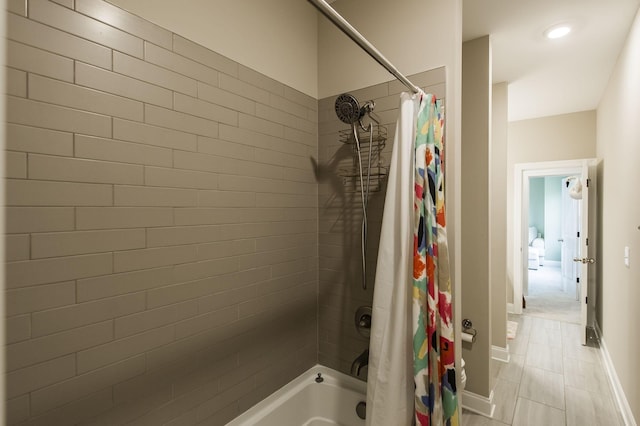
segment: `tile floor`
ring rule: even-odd
[[[515,339],[509,341],[511,363],[493,361],[492,371],[495,382],[494,392],[495,414],[491,419],[463,410],[462,426],[502,426],[506,425],[521,426],[527,425],[546,426],[624,426],[618,410],[597,348],[582,346],[580,342],[580,326],[572,322],[561,321],[562,315],[550,309],[547,316],[543,311],[521,315],[510,315],[510,320],[519,323]]]

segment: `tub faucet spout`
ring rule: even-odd
[[[368,365],[369,353],[369,349],[366,349],[363,353],[358,356],[353,362],[351,366],[351,375],[353,375],[357,377],[360,375],[361,370],[363,367]]]

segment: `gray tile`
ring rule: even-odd
[[[27,7],[26,1],[22,0],[7,0],[6,5],[7,11],[24,16],[26,16],[27,12],[26,11],[26,5]]]
[[[7,121],[12,123],[24,125],[85,134],[98,136],[111,137],[111,118],[107,116],[51,104],[10,96],[7,99]]]
[[[16,424],[22,421],[27,419],[29,417],[30,401],[30,397],[28,394],[16,398],[7,400],[6,403],[6,419],[9,424]]]
[[[614,426],[621,426],[624,424],[619,413],[614,404],[609,392],[601,392],[593,393],[585,390],[572,388],[567,387],[565,391],[566,397],[566,412],[567,426],[601,425]]]
[[[5,175],[4,177],[8,178],[27,179],[27,160],[26,153],[9,151],[5,151]]]
[[[111,58],[111,49],[51,27],[13,14],[8,14],[8,35],[9,39],[64,56],[105,68],[110,68],[112,63]]]
[[[118,139],[162,147],[193,151],[197,151],[197,138],[195,134],[190,134],[160,127],[152,126],[146,124],[113,118],[113,138]]]
[[[143,165],[137,165],[64,157],[39,155],[29,155],[29,179],[75,182],[96,183],[125,184],[138,185],[143,184]]]
[[[149,83],[86,64],[80,62],[76,62],[75,71],[75,83],[79,85],[89,87],[110,93],[169,108],[172,108],[172,91]]]
[[[518,398],[518,400],[513,421],[513,426],[537,426],[541,425],[550,426],[565,426],[565,418],[564,411],[557,409],[523,398]]]
[[[65,282],[47,285],[41,285],[33,287],[28,287],[24,289],[8,290],[6,294],[7,305],[6,310],[8,316],[38,311],[73,304],[76,300],[75,285],[74,281]]]
[[[520,386],[519,396],[534,401],[563,410],[565,409],[564,380],[563,375],[533,367],[527,366],[524,369]]]
[[[90,255],[72,256],[37,260],[21,261],[7,263],[6,272],[7,288],[15,288],[31,286],[71,280],[107,274],[112,272],[112,255],[108,253]]]
[[[599,392],[604,389],[608,389],[608,380],[604,371],[600,363],[594,363],[588,362],[578,359],[564,358],[564,377],[565,385],[570,387],[593,392]]]
[[[113,71],[150,83],[169,89],[194,96],[196,96],[197,92],[196,81],[185,76],[133,57],[118,52],[114,52],[113,61]]]
[[[50,360],[61,356],[71,354],[85,348],[91,347],[112,340],[113,336],[113,326],[111,320],[100,323],[56,334],[9,345],[6,350],[7,358],[7,371],[11,371]]]
[[[76,11],[92,17],[98,20],[127,32],[164,47],[171,48],[172,44],[172,36],[171,32],[137,16],[127,12],[102,0],[84,0],[76,2]]]
[[[238,113],[226,107],[177,93],[174,96],[174,108],[175,110],[210,120],[234,126],[237,126],[238,122]]]
[[[42,414],[36,417],[31,417],[28,424],[30,426],[44,426],[68,424],[84,424],[83,422],[100,414],[113,407],[112,393],[112,389],[108,387],[104,389],[86,396]]]
[[[85,325],[91,324],[144,310],[145,306],[145,295],[143,292],[135,293],[78,304],[63,307],[35,313],[32,314],[32,333],[34,337],[51,334]]]
[[[548,347],[553,351],[551,348],[558,348],[562,347],[562,334],[560,329],[551,328],[543,327],[538,326],[533,328],[531,332],[529,342],[532,344],[544,345]]]
[[[495,376],[501,379],[517,383],[521,381],[522,376],[525,357],[524,355],[513,354],[510,358],[510,362],[506,363],[498,361],[494,364],[496,368],[495,372]]]
[[[499,421],[509,424],[512,422],[518,394],[519,384],[517,383],[507,381],[497,378],[494,390],[494,403],[495,405],[494,418]]]
[[[143,145],[141,144],[117,141],[110,139],[100,138],[81,135],[75,135],[75,156],[81,158],[110,161],[115,162],[171,167],[173,160],[171,150],[164,148]]]
[[[77,399],[129,378],[143,373],[145,368],[145,363],[144,356],[138,356],[114,365],[86,374],[79,375],[69,380],[55,384],[39,390],[32,393],[32,412],[36,415]]]
[[[75,0],[50,0],[53,1],[55,3],[59,4],[70,9],[74,9],[74,4]]]
[[[102,206],[107,206],[112,204],[112,185],[63,182],[28,180],[15,180],[11,179],[6,181],[7,189],[7,204],[11,206]]]
[[[16,151],[22,151],[34,153],[50,154],[64,156],[73,156],[73,133],[61,132],[33,127],[14,124],[7,124],[6,149]]]
[[[28,11],[30,19],[42,22],[48,25],[97,43],[138,57],[142,57],[143,49],[143,41],[118,29],[78,13],[65,7],[60,6],[48,1],[30,1]]]
[[[6,319],[6,344],[16,343],[27,340],[31,337],[31,322],[30,315],[22,315],[11,317]]]
[[[526,355],[527,353],[529,341],[529,334],[524,335],[520,335],[515,338],[517,339],[510,340],[508,341],[509,347],[509,351],[511,355]]]
[[[84,111],[88,111],[138,121],[142,121],[143,115],[143,105],[141,102],[68,83],[57,80],[30,74],[29,81],[29,97],[32,99],[68,107]]]
[[[209,67],[168,50],[147,42],[145,42],[144,51],[145,49],[144,57],[145,61],[171,70],[199,81],[205,82],[213,85],[217,85],[218,79],[218,72]]]
[[[27,73],[23,71],[12,68],[5,68],[6,72],[6,93],[10,95],[21,97],[27,97]]]
[[[269,92],[268,92],[250,84],[225,74],[219,74],[219,87],[225,90],[249,99],[266,104],[269,102]]]
[[[75,358],[75,354],[71,354],[63,357],[58,358],[8,373],[6,377],[7,388],[7,397],[12,398],[64,380],[75,376],[76,371]]]
[[[529,343],[525,363],[526,365],[551,371],[557,373],[562,373],[563,369],[563,362],[561,354],[561,348],[550,348],[544,345]]]
[[[464,409],[462,411],[462,417],[461,426],[503,426],[507,424],[498,421],[472,412]]]
[[[174,330],[172,326],[155,329],[129,337],[120,339],[98,346],[94,346],[88,349],[78,351],[77,356],[77,365],[78,373],[81,374],[129,358],[126,362],[142,357],[143,370],[144,372],[144,352],[171,342],[174,338]],[[133,358],[138,355],[141,356]]]
[[[284,133],[284,127],[282,124],[276,123],[272,121],[241,113],[239,116],[239,126],[241,129],[245,129],[254,131],[272,136],[279,137],[283,137]]]
[[[145,106],[145,121],[146,123],[180,131],[193,133],[199,135],[206,136],[214,138],[218,136],[218,123],[210,120],[194,116],[193,115],[158,107],[147,104]]]
[[[167,285],[173,282],[172,266],[165,268],[151,269],[118,274],[111,274],[93,278],[77,280],[78,302],[82,302],[92,300],[160,287]]]
[[[243,81],[278,95],[280,96],[284,96],[284,91],[285,85],[245,66],[240,65],[239,67],[238,78]]]
[[[6,210],[6,233],[23,233],[39,232],[62,231],[74,229],[74,207],[8,207]]]
[[[76,208],[76,226],[78,230],[104,229],[117,228],[133,228],[163,226],[169,226],[173,225],[173,212],[171,208],[137,207],[105,207],[101,208],[81,207]]]
[[[237,77],[239,64],[223,56],[176,34],[174,34],[173,45],[173,50],[177,53],[212,68],[231,76]]]

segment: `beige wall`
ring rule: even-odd
[[[319,191],[319,363],[349,373],[352,361],[368,347],[368,340],[357,333],[354,323],[355,312],[359,306],[371,306],[372,302],[381,225],[386,191],[386,185],[377,185],[377,167],[373,168],[371,191],[367,211],[368,232],[367,245],[367,290],[362,290],[361,257],[361,232],[362,210],[358,183],[351,179],[343,180],[346,170],[357,174],[357,160],[354,144],[342,144],[340,131],[350,133],[350,126],[340,121],[335,114],[334,106],[336,97],[332,96],[319,101],[319,165],[318,169]],[[371,99],[376,103],[375,114],[381,121],[382,133],[387,135],[379,157],[383,166],[388,167],[391,159],[399,102],[399,91],[404,89],[395,81],[349,92],[362,102]],[[445,86],[445,70],[441,68],[411,76],[411,81],[440,98],[444,98]],[[363,162],[366,167],[369,142],[369,134],[362,132],[362,143],[365,148]],[[359,377],[367,378],[364,369]],[[374,156],[372,164],[376,165],[378,157]]]
[[[640,169],[637,164],[640,157],[640,121],[637,116],[640,109],[640,87],[638,77],[640,73],[640,14],[638,14],[628,36],[625,46],[618,59],[597,112],[597,156],[602,159],[598,178],[600,221],[598,256],[601,288],[599,298],[598,320],[606,346],[636,422],[640,419],[640,368],[638,364],[640,357],[640,346],[636,324],[640,321],[640,311],[637,305],[640,299],[640,200],[637,195],[637,186],[640,181]],[[624,267],[623,256],[625,246],[630,247],[630,267]]]
[[[486,398],[490,396],[492,389],[490,366],[491,354],[491,291],[489,283],[490,256],[489,231],[489,179],[491,120],[491,48],[489,35],[463,43],[462,106],[463,121],[462,126],[462,311],[462,316],[471,320],[478,334],[476,342],[472,344],[464,344],[462,354],[466,363],[467,381],[466,390]]]
[[[491,130],[489,175],[490,183],[489,193],[490,203],[489,209],[490,225],[490,264],[489,279],[491,291],[491,306],[492,345],[501,348],[507,348],[507,327],[506,282],[506,226],[507,206],[506,202],[507,164],[507,131],[508,125],[507,121],[508,103],[507,83],[497,83],[492,86],[492,121]]]
[[[100,1],[75,1],[76,11],[49,1],[31,0],[27,16],[24,2],[11,2],[8,22],[7,193],[6,299],[8,424],[27,420],[30,425],[78,424],[97,416],[102,424],[122,424],[137,417],[141,424],[190,424],[197,421],[221,425],[317,362],[317,185],[309,157],[317,156],[317,100],[175,34]]]
[[[313,97],[318,98],[318,64],[317,21],[316,10],[308,1],[294,0],[245,1],[231,0],[191,0],[187,1],[163,0],[108,0],[111,2],[144,18],[261,73]]]
[[[403,0],[392,2],[381,0],[371,0],[365,4],[355,0],[338,0],[331,5],[343,16],[391,62],[403,75],[411,75],[442,66],[449,66],[447,73],[455,73],[454,64],[458,59],[460,48],[457,38],[458,29],[451,24],[459,19],[461,3],[457,1],[443,3],[430,0]],[[319,97],[323,98],[350,90],[367,87],[385,81],[393,80],[393,76],[371,58],[359,47],[324,17],[319,15],[318,58],[319,77],[318,86]],[[452,74],[447,74],[447,81],[451,81]]]
[[[592,110],[542,118],[510,122],[508,126],[507,169],[507,259],[507,301],[513,303],[513,242],[514,176],[515,164],[587,158],[594,158],[596,154],[596,112]]]

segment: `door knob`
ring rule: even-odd
[[[593,264],[595,263],[595,259],[593,258],[574,258],[573,261],[576,262],[582,262],[583,264],[590,263],[588,264]]]

